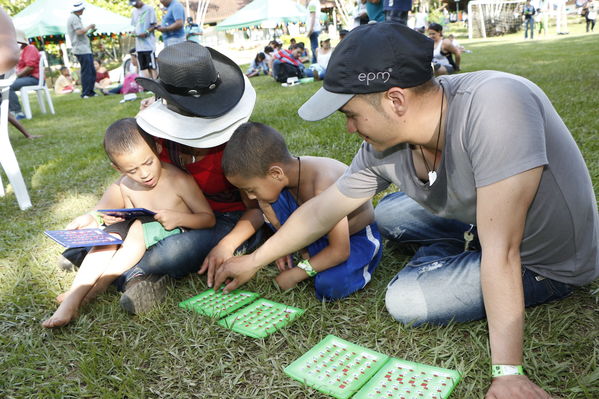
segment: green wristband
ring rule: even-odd
[[[311,277],[315,276],[318,272],[315,270],[313,268],[307,259],[303,259],[305,260],[300,261],[297,266],[298,267],[306,272],[309,277]]]
[[[515,375],[525,375],[522,365],[492,365],[491,369],[493,378],[497,377]]]

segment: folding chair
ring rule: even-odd
[[[10,86],[14,81],[17,75],[13,75],[4,79],[0,79],[0,92],[1,96],[0,111],[0,162],[14,190],[20,209],[24,210],[32,206],[25,183],[22,176],[14,151],[10,143],[8,131],[9,95]],[[4,197],[5,193],[1,178],[0,181],[0,197]]]
[[[55,114],[50,92],[46,85],[45,76],[45,69],[48,65],[46,54],[44,51],[40,51],[39,74],[38,85],[25,86],[20,89],[20,96],[23,109],[27,119],[32,119],[32,114],[29,99],[29,94],[33,92],[37,93],[38,102],[42,113],[46,114],[46,109],[43,97],[44,92],[51,113]]]

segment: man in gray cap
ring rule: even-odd
[[[300,207],[273,237],[252,254],[227,260],[216,272],[214,288],[231,278],[226,293],[249,280],[261,267],[314,241],[339,221],[394,182],[401,190],[382,199],[375,210],[377,226],[388,240],[418,248],[412,260],[394,278],[387,287],[386,306],[392,317],[405,324],[443,324],[487,318],[491,353],[490,386],[486,397],[497,399],[546,399],[551,397],[525,375],[523,368],[524,308],[569,296],[575,287],[588,284],[599,276],[599,214],[589,172],[573,137],[542,90],[524,78],[502,72],[484,71],[433,78],[432,63],[433,41],[401,24],[384,22],[353,29],[332,54],[322,88],[300,108],[299,115],[306,120],[320,120],[339,110],[347,117],[347,130],[360,136],[364,140],[350,167],[337,183]]]
[[[82,23],[81,18],[85,8],[85,4],[79,0],[73,2],[71,13],[67,21],[67,32],[71,41],[73,54],[76,56],[81,68],[81,81],[82,87],[81,98],[87,98],[95,96],[94,88],[96,76],[96,72],[93,61],[93,56],[90,41],[87,35],[88,32],[95,29],[95,23],[84,27]]]

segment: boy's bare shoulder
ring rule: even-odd
[[[325,157],[303,156],[301,158],[302,173],[305,178],[310,181],[315,194],[325,190],[335,182],[344,173],[347,168],[347,165],[335,159]]]
[[[166,178],[165,180],[171,185],[188,184],[195,181],[192,175],[186,172],[171,164],[162,161],[163,175],[160,179]]]

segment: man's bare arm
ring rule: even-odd
[[[486,313],[488,318],[492,364],[513,365],[523,364],[524,296],[522,284],[522,271],[520,251],[527,213],[537,191],[543,167],[538,167],[477,190],[477,226],[482,249],[481,266],[481,282]],[[527,378],[523,376],[507,376],[495,378],[486,397],[501,399],[526,399],[549,398],[547,394]]]

